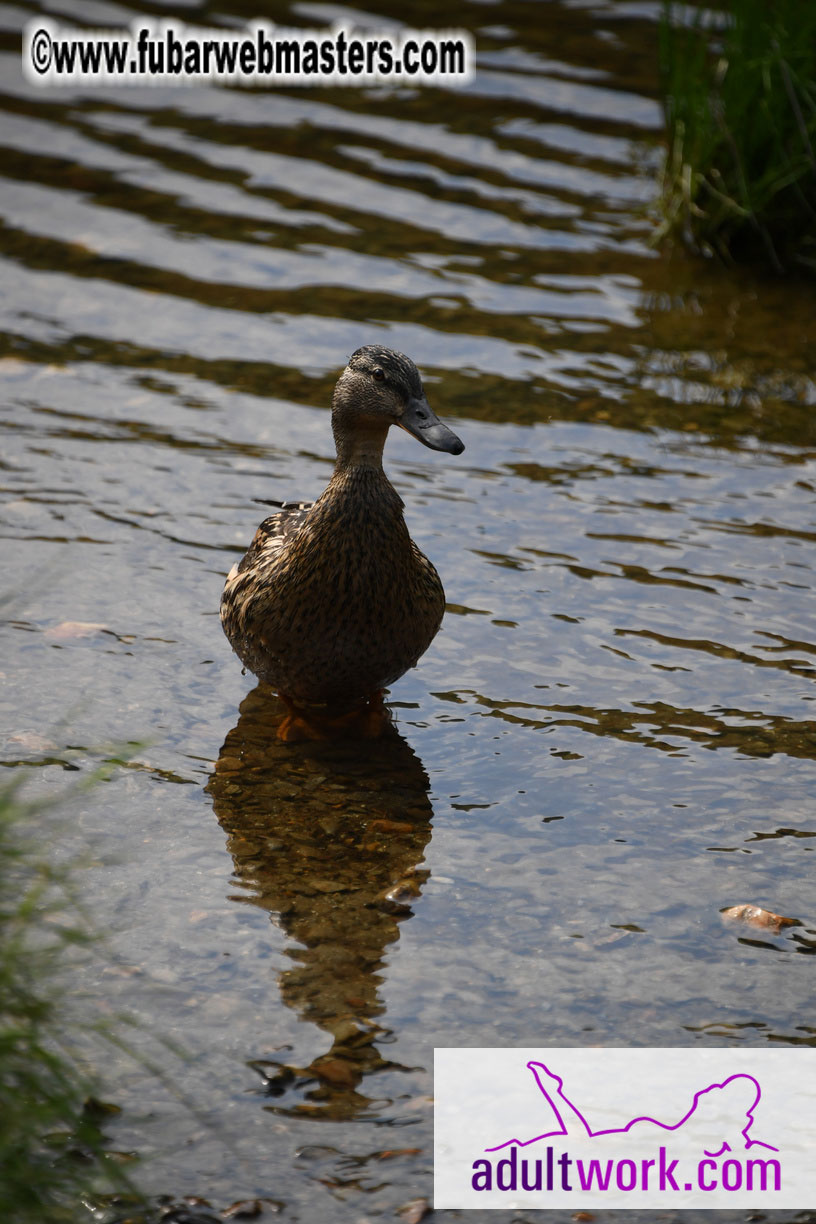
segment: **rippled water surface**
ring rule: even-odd
[[[181,1085],[185,1102],[124,1056],[105,1055],[108,1095],[124,1108],[110,1142],[144,1155],[143,1180],[153,1193],[204,1195],[220,1209],[237,1198],[270,1197],[290,1220],[372,1221],[431,1191],[431,1070],[434,1045],[656,1045],[814,1043],[814,900],[816,428],[811,290],[658,253],[649,245],[661,130],[656,81],[657,4],[465,4],[443,20],[430,4],[411,11],[414,26],[465,25],[480,48],[476,78],[465,90],[35,88],[19,72],[19,29],[29,10],[3,5],[0,140],[2,459],[4,761],[30,763],[35,786],[56,793],[107,744],[136,743],[128,760],[82,801],[68,826],[42,825],[61,856],[81,855],[84,897],[110,938],[111,958],[86,967],[75,983],[95,1013],[129,1012],[143,1025],[136,1037]],[[240,671],[216,616],[223,578],[264,514],[253,498],[313,498],[325,484],[334,457],[327,409],[335,377],[353,348],[372,341],[408,352],[422,369],[431,403],[467,443],[458,459],[391,437],[385,457],[415,539],[441,570],[449,603],[444,629],[419,666],[391,689],[394,730],[374,745],[279,745],[280,706]],[[194,3],[181,14],[209,26],[261,14],[299,26],[350,18],[384,28],[388,15],[315,3],[247,4],[228,10]],[[125,5],[55,0],[48,11],[66,23],[125,25],[137,12]],[[781,935],[723,921],[720,910],[746,901],[801,920]],[[151,1034],[178,1039],[192,1055],[186,1066],[150,1045]]]

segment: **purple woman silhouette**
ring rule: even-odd
[[[544,1132],[529,1140],[512,1138],[486,1151],[496,1151],[514,1144],[524,1148],[540,1140],[563,1136],[596,1139],[606,1135],[628,1134],[637,1126],[639,1135],[643,1134],[643,1127],[654,1127],[659,1132],[675,1132],[687,1125],[699,1137],[704,1154],[714,1158],[728,1151],[758,1146],[773,1151],[780,1150],[771,1145],[750,1137],[749,1132],[754,1122],[754,1111],[761,1098],[760,1084],[752,1075],[736,1073],[695,1093],[690,1107],[678,1122],[667,1123],[646,1115],[635,1117],[622,1127],[593,1130],[583,1114],[563,1091],[563,1079],[541,1062],[531,1061],[526,1064],[535,1077],[538,1086],[552,1110],[559,1128]],[[722,1121],[723,1115],[737,1120],[730,1126]],[[744,1123],[735,1133],[739,1121]]]

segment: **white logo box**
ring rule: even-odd
[[[816,1208],[816,1048],[530,1048],[441,1048],[435,1050],[435,1130],[434,1203],[436,1208],[627,1208],[780,1208],[800,1210]]]

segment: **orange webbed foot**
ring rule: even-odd
[[[338,712],[330,707],[312,707],[305,710],[284,694],[280,695],[287,709],[287,713],[278,728],[277,735],[280,742],[287,743],[310,741],[325,741],[342,738],[351,739],[374,739],[379,737],[392,720],[391,714],[384,703],[384,690],[378,690],[364,704],[353,709]]]

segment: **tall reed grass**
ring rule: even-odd
[[[668,147],[662,182],[659,236],[678,235],[695,251],[719,256],[726,261],[759,261],[778,271],[801,269],[816,273],[816,2],[812,0],[733,0],[719,13],[666,2],[661,26],[660,58]]]
[[[95,1191],[108,1192],[123,1189],[122,1171],[107,1167],[101,1122],[108,1109],[96,1099],[97,1086],[76,1050],[77,1024],[84,1028],[88,1018],[79,1016],[64,987],[66,966],[78,948],[89,949],[96,938],[74,891],[71,866],[55,866],[48,852],[34,844],[30,830],[47,826],[49,809],[61,809],[85,783],[54,800],[27,799],[20,770],[0,787],[0,1220],[5,1224],[69,1224],[90,1218],[87,1207]]]

